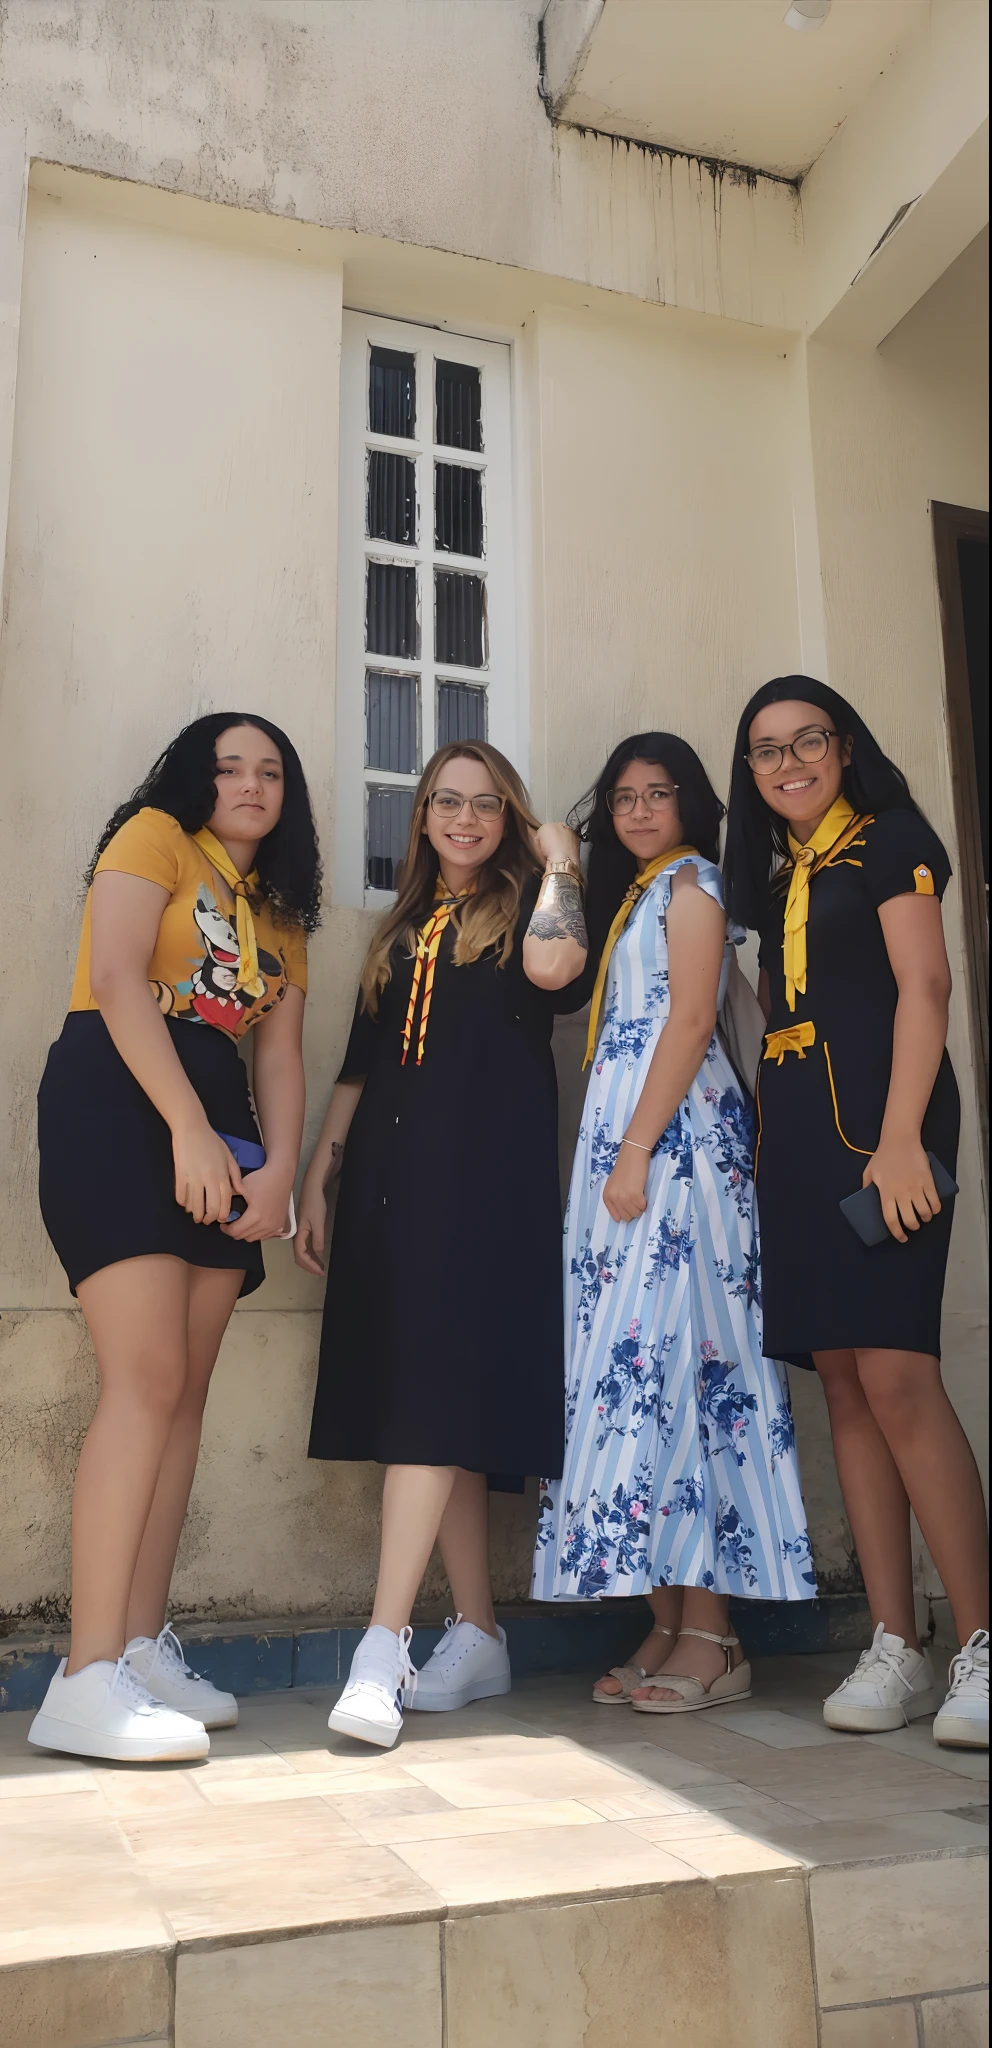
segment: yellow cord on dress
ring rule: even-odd
[[[255,1000],[266,993],[266,983],[259,971],[257,942],[248,892],[258,890],[261,881],[255,869],[243,878],[223,846],[206,827],[192,836],[212,865],[233,890],[236,906],[236,926],[239,949],[239,963],[236,987]]]
[[[640,897],[658,874],[678,860],[690,855],[699,855],[693,846],[683,845],[655,858],[636,876],[627,891],[610,927],[600,960],[593,992],[583,1069],[592,1061],[595,1051],[605,986],[611,956],[620,934]]]
[[[406,1064],[411,1042],[418,995],[423,978],[424,987],[416,1059],[417,1067],[422,1063],[433,987],[436,961],[444,931],[457,904],[473,893],[471,889],[452,894],[447,892],[439,875],[435,891],[435,907],[417,936],[411,989],[403,1031],[401,1064]]]

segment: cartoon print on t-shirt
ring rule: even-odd
[[[235,1034],[247,1012],[254,1008],[257,999],[237,985],[240,952],[236,930],[230,919],[219,910],[216,900],[206,885],[200,884],[194,909],[194,920],[206,946],[206,953],[194,968],[189,986],[192,1010],[205,1022]],[[282,973],[282,962],[260,948],[258,954],[259,974],[277,979]]]

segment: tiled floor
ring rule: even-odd
[[[987,1759],[935,1750],[928,1721],[890,1737],[836,1736],[821,1724],[819,1701],[850,1660],[831,1657],[761,1662],[750,1703],[677,1719],[591,1705],[587,1679],[524,1680],[508,1698],[449,1716],[410,1715],[399,1747],[385,1755],[327,1734],[329,1694],[285,1692],[246,1699],[238,1729],[215,1735],[209,1761],[189,1768],[106,1768],[32,1755],[23,1743],[29,1716],[0,1715],[0,2040],[5,2048],[87,2048],[154,2037],[183,2048],[354,2048],[397,2031],[408,2047],[463,2048],[602,2048],[633,2029],[643,2048],[815,2048],[864,2048],[986,2043],[983,1884],[987,1870]]]

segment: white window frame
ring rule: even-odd
[[[348,310],[343,313],[339,466],[339,545],[336,754],[335,901],[345,907],[383,908],[394,899],[389,892],[366,887],[366,792],[369,787],[413,788],[436,745],[437,683],[445,679],[486,689],[488,739],[515,763],[521,759],[522,720],[518,674],[512,510],[511,350],[510,345]],[[366,766],[366,670],[419,676],[419,769],[410,776]],[[366,566],[369,559],[418,565],[421,659],[405,660],[366,651]],[[434,568],[466,571],[486,579],[486,659],[482,669],[436,662],[434,636]],[[415,462],[418,522],[415,546],[396,545],[366,536],[366,464],[370,448],[404,454]],[[471,466],[483,472],[484,556],[480,559],[437,550],[434,546],[434,460]],[[368,424],[369,361],[372,345],[411,353],[416,359],[416,438],[410,439],[371,434]],[[482,453],[444,447],[435,443],[434,359],[463,363],[481,370]]]

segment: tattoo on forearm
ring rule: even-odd
[[[588,940],[580,890],[577,884],[566,876],[553,875],[545,878],[528,930],[527,936],[542,940],[572,939],[584,950],[588,950]]]

